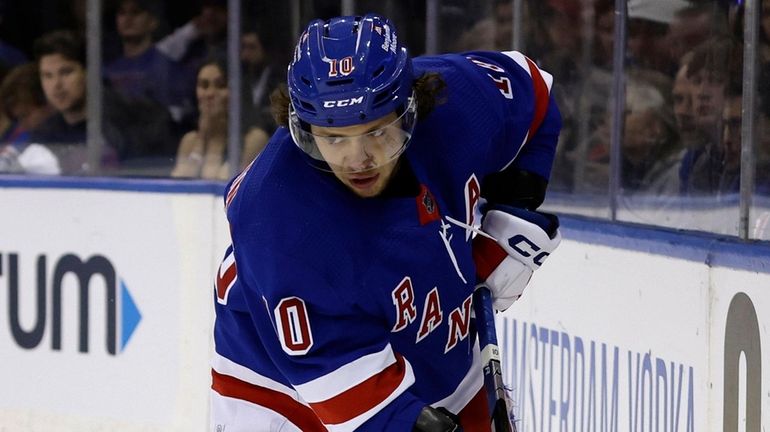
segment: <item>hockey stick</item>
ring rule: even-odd
[[[484,383],[489,405],[489,410],[492,421],[492,432],[517,432],[515,424],[511,423],[508,414],[508,408],[506,400],[506,392],[503,381],[499,350],[496,336],[495,315],[492,305],[492,300],[489,288],[482,284],[477,287],[473,295],[473,304],[480,344],[483,367]]]

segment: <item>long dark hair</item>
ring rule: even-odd
[[[195,74],[195,81],[197,86],[197,80],[200,73],[205,67],[210,66],[215,66],[221,70],[226,83],[228,79],[228,64],[227,59],[221,56],[217,55],[211,55],[204,60],[197,68]]]

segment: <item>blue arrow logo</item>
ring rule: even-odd
[[[140,312],[128,290],[123,280],[120,280],[121,294],[121,347],[120,351],[122,352],[136,329],[142,317]]]

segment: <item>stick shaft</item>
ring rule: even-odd
[[[477,288],[473,296],[473,305],[476,319],[482,358],[484,380],[489,406],[490,415],[494,432],[516,432],[515,428],[510,422],[506,400],[506,391],[504,386],[494,316],[491,294],[488,288],[482,285]]]

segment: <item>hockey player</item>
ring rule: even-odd
[[[552,78],[519,52],[480,52],[411,58],[388,19],[373,15],[313,21],[301,35],[288,71],[288,90],[272,100],[281,124],[262,154],[228,186],[225,201],[233,244],[217,273],[215,351],[212,374],[212,431],[487,431],[491,428],[470,301],[478,280],[490,286],[497,310],[505,310],[521,295],[531,275],[559,242],[557,218],[535,211],[543,200],[561,124],[558,110],[549,94]],[[497,241],[472,232],[479,227]]]

